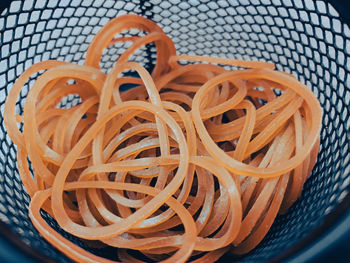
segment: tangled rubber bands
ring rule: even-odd
[[[310,90],[289,74],[277,71],[271,63],[185,55],[177,55],[174,43],[154,22],[136,15],[124,15],[108,22],[95,37],[88,48],[84,65],[55,61],[44,61],[31,66],[19,77],[10,90],[5,104],[4,119],[9,136],[17,146],[18,169],[24,186],[31,197],[29,211],[32,222],[44,238],[73,260],[80,262],[111,262],[76,245],[57,232],[41,217],[41,208],[53,217],[62,229],[94,247],[112,246],[121,262],[161,261],[170,262],[213,262],[229,251],[235,254],[244,254],[255,248],[266,234],[278,213],[285,213],[301,193],[303,185],[314,165],[317,157],[322,113],[319,103]],[[105,48],[118,43],[127,43],[128,47],[119,57],[107,75],[100,70],[100,62]],[[138,50],[148,44],[153,45],[156,54],[155,65],[151,74],[132,58]],[[22,89],[31,77],[40,72],[26,97],[23,112],[16,113],[16,104]],[[80,104],[62,107],[62,101],[72,94],[80,97]],[[128,35],[130,29],[142,31],[142,36]],[[246,69],[228,70],[219,65],[235,66]],[[134,86],[126,91],[121,91],[126,86]],[[29,160],[34,170],[31,174]],[[192,62],[184,65],[180,61]]]

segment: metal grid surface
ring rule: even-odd
[[[57,59],[82,64],[88,45],[98,30],[111,19],[122,14],[133,13],[144,15],[158,23],[174,42],[179,53],[218,56],[242,59],[264,60],[276,63],[277,69],[291,73],[310,88],[319,99],[324,112],[320,151],[317,163],[310,178],[306,183],[301,197],[285,216],[279,216],[264,240],[254,251],[236,261],[243,262],[257,262],[264,261],[291,246],[310,234],[341,201],[347,194],[350,181],[350,129],[349,114],[350,92],[350,30],[343,22],[333,7],[324,1],[259,0],[181,1],[177,0],[125,1],[101,1],[83,0],[61,1],[27,1],[13,1],[10,6],[1,13],[0,20],[0,108],[2,114],[4,109],[4,100],[16,78],[27,68],[34,63],[49,59]],[[42,239],[29,220],[27,213],[29,198],[24,189],[19,178],[16,163],[16,149],[7,135],[1,114],[0,121],[0,218],[29,245],[50,257],[61,262],[70,262],[67,258]],[[116,58],[127,47],[121,45],[112,47],[105,51],[101,64],[103,70],[108,72]],[[154,57],[153,46],[148,46],[138,52],[138,61],[151,70]],[[28,81],[17,104],[17,111],[21,111],[26,94],[32,82]],[[95,253],[111,258],[116,259],[113,250],[107,248],[102,250],[94,249]],[[62,103],[63,107],[78,103],[78,98],[72,96]],[[46,218],[55,228],[62,232],[52,219]],[[68,234],[63,234],[72,240],[83,245],[79,240],[75,239]]]

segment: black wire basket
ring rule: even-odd
[[[350,260],[350,253],[346,249],[346,242],[350,242],[350,119],[350,30],[348,26],[350,5],[347,1],[275,0],[237,0],[203,1],[158,0],[102,1],[85,0],[57,1],[45,0],[39,1],[2,1],[0,20],[0,109],[3,114],[5,99],[15,80],[26,68],[37,62],[50,59],[62,60],[82,64],[87,48],[93,37],[110,19],[128,13],[139,14],[155,21],[173,40],[179,54],[207,55],[240,59],[269,61],[275,63],[278,70],[291,73],[310,88],[318,98],[323,108],[323,127],[321,133],[321,144],[317,162],[304,188],[302,195],[286,214],[278,217],[267,235],[258,247],[248,254],[239,258],[226,254],[221,262],[259,262],[272,261],[317,262],[323,260]],[[27,214],[29,199],[18,175],[16,160],[16,148],[7,135],[1,113],[0,140],[0,244],[0,262],[72,262],[45,241],[34,228]],[[101,65],[102,71],[108,71],[118,56],[126,49],[122,46],[108,48],[104,53]],[[151,71],[154,61],[154,47],[147,46],[137,54],[138,61]],[[63,231],[49,216],[43,215],[49,223],[63,235],[81,246],[86,245]],[[101,256],[115,259],[115,251],[109,248],[99,249],[86,248]],[[23,103],[31,82],[22,91],[16,110],[22,111]],[[77,103],[77,98],[71,97],[64,102],[63,106]]]

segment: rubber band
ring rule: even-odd
[[[29,67],[15,82],[7,97],[4,112],[4,122],[9,135],[17,148],[17,160],[19,175],[30,198],[29,215],[35,227],[46,240],[71,259],[80,262],[112,262],[78,246],[49,226],[42,216],[42,210],[56,220],[61,229],[89,246],[99,248],[106,246],[114,247],[119,260],[125,262],[161,261],[168,262],[215,262],[225,253],[244,254],[255,248],[264,237],[279,213],[286,213],[300,195],[304,184],[316,161],[319,147],[322,111],[319,103],[311,91],[291,75],[274,70],[274,63],[180,54],[176,54],[175,44],[153,21],[137,15],[123,15],[108,22],[95,37],[88,48],[84,65],[55,61],[44,61]],[[128,47],[117,59],[107,74],[102,73],[99,65],[105,49],[116,44],[120,45],[127,42]],[[152,73],[133,60],[137,50],[148,44],[155,44],[156,56]],[[23,112],[16,112],[16,102],[27,82],[34,74],[38,74],[25,99]],[[136,36],[127,33],[131,28],[143,32]],[[245,69],[229,70],[224,66],[231,66]],[[196,63],[182,65],[184,61]],[[33,174],[29,168],[31,162]]]

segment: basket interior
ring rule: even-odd
[[[83,64],[86,50],[93,37],[103,25],[116,16],[128,13],[140,14],[155,21],[173,39],[179,54],[207,55],[240,59],[269,61],[275,63],[278,70],[292,73],[312,90],[322,105],[324,114],[319,157],[312,174],[304,187],[303,194],[286,215],[278,217],[262,243],[252,252],[235,260],[241,262],[264,261],[287,249],[311,233],[334,209],[348,193],[350,164],[350,128],[349,113],[350,93],[350,30],[333,7],[325,1],[257,0],[184,1],[174,0],[163,1],[159,0],[105,1],[82,0],[62,1],[13,1],[9,7],[1,12],[0,20],[0,109],[3,114],[5,98],[17,77],[29,66],[42,60],[55,59]],[[6,133],[1,113],[0,120],[0,218],[27,244],[59,262],[71,262],[67,258],[42,239],[31,223],[27,213],[28,204],[30,200],[20,181],[16,164],[16,148]],[[107,49],[104,53],[101,63],[102,70],[106,72],[111,68],[118,55],[127,47],[120,44]],[[155,59],[154,48],[151,44],[137,53],[137,60],[151,71]],[[96,254],[116,260],[115,251],[111,248],[91,250]],[[33,81],[29,81],[23,89],[17,105],[18,112],[22,112],[24,99]],[[63,232],[49,216],[43,215],[51,225],[64,235],[78,244],[85,246],[81,241]],[[79,103],[79,98],[71,96],[61,103],[63,107]],[[136,31],[130,34],[140,34]]]

